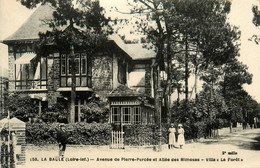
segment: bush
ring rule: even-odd
[[[197,133],[196,138],[200,138],[204,137],[208,135],[207,130],[207,123],[203,121],[199,121],[194,124],[194,125],[196,129],[196,135]]]
[[[89,123],[94,122],[100,123],[105,122],[107,122],[109,117],[109,108],[105,105],[107,104],[103,103],[99,100],[91,100],[91,101],[81,107],[82,108],[81,111],[82,119]]]
[[[36,117],[38,114],[38,108],[34,101],[29,97],[28,96],[24,97],[22,97],[16,94],[12,94],[7,97],[5,103],[5,114],[2,114],[3,118],[5,116],[7,116],[7,111],[9,110],[11,115],[11,119],[12,117],[16,117],[19,119],[23,121],[28,121],[30,117]]]
[[[111,135],[111,131],[112,129],[110,124],[106,123],[86,123],[80,122],[82,123],[69,124],[65,124],[66,130],[67,130],[68,140],[68,144],[73,144],[94,145],[108,145],[110,142]],[[27,143],[36,145],[51,144],[57,143],[56,138],[56,134],[58,127],[58,123],[27,123],[26,126],[26,141]]]
[[[67,109],[68,109],[67,102],[63,101],[59,102],[58,102],[52,106],[53,107],[43,109],[43,111],[41,117],[44,120],[42,121],[49,122],[58,122],[56,121],[66,123],[68,122],[68,119],[67,119],[69,115],[69,113]]]
[[[154,125],[127,125],[129,126],[125,126],[125,145],[134,146],[151,145],[155,145],[158,143],[159,139],[159,130],[158,126]],[[166,125],[162,125],[161,130],[162,128],[162,143],[167,143],[168,135],[168,128]]]

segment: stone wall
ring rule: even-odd
[[[151,75],[151,69],[150,64],[146,64],[145,67],[145,94],[151,96],[152,96],[151,93],[151,77],[152,73]]]
[[[50,54],[48,57],[47,63],[48,65],[48,82],[47,86],[48,92],[47,96],[48,100],[48,107],[50,107],[55,104],[57,103],[57,96],[59,96],[59,92],[57,92],[55,91],[59,88],[60,82],[60,62],[59,53],[53,53],[55,54]]]
[[[9,52],[8,61],[9,66],[8,69],[9,85],[9,91],[14,91],[15,89],[15,63],[14,65],[15,60],[14,56],[14,52]]]
[[[113,75],[112,64],[113,58],[109,56],[105,55],[97,55],[93,57],[92,62],[92,86],[93,90],[98,91],[102,91],[106,90],[108,91],[112,90],[113,82],[112,84],[113,79]]]

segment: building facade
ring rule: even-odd
[[[118,35],[111,35],[108,39],[107,47],[102,48],[90,55],[85,50],[75,50],[75,66],[76,88],[75,117],[76,122],[82,121],[81,116],[81,107],[85,105],[89,101],[89,97],[95,95],[99,97],[103,102],[108,102],[111,110],[109,121],[114,124],[148,124],[153,122],[154,111],[153,102],[153,92],[152,65],[156,54],[151,50],[144,49],[142,44],[125,44]],[[60,51],[53,49],[47,48],[45,54],[36,54],[33,47],[39,39],[38,32],[45,32],[50,29],[47,25],[42,24],[42,20],[51,17],[52,12],[50,7],[46,5],[38,8],[26,22],[12,35],[2,42],[8,46],[9,62],[9,90],[7,91],[29,96],[39,103],[39,115],[41,115],[41,110],[44,105],[50,107],[60,101],[65,101],[69,104],[72,81],[72,64],[69,51]]]

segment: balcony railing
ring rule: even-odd
[[[28,79],[26,80],[16,80],[15,82],[15,86],[16,90],[34,90],[47,89],[47,80],[32,80]]]

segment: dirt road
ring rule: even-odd
[[[159,167],[168,168],[223,168],[260,168],[260,129],[248,129],[240,132],[233,133],[213,140],[205,140],[198,142],[185,145],[183,149],[177,149],[169,150],[165,144],[162,152],[156,152],[151,148],[131,148],[127,147],[123,150],[115,149],[110,149],[106,146],[99,147],[89,146],[68,146],[64,158],[62,159],[58,157],[58,145],[51,145],[39,147],[33,146],[27,146],[26,153],[26,165],[21,167],[36,168],[40,167],[42,168],[83,167],[89,167],[93,168],[95,167],[116,168],[120,167],[141,168],[145,167],[154,168],[152,167],[161,168]]]

